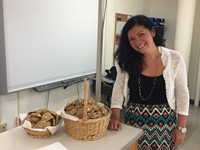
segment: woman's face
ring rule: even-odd
[[[150,50],[155,47],[155,42],[154,44],[153,38],[155,35],[155,30],[153,27],[151,31],[144,27],[145,26],[139,25],[135,25],[130,31],[129,29],[128,35],[128,39],[132,48],[139,52],[143,54],[149,51]]]

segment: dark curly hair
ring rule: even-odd
[[[155,28],[156,34],[154,38],[153,39],[156,46],[162,46],[163,44],[163,40],[159,34],[158,33],[156,28],[150,20],[150,19],[143,15],[137,15],[135,16],[134,16],[128,20],[122,30],[121,34],[119,47],[118,47],[114,56],[114,57],[122,71],[128,72],[129,75],[132,76],[130,75],[138,76],[142,69],[142,60],[143,54],[140,53],[133,49],[130,44],[128,38],[128,32],[136,25],[141,25],[148,29],[148,30],[152,30],[152,28]]]

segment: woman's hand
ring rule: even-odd
[[[180,130],[176,128],[173,132],[172,135],[172,139],[174,142],[174,147],[176,147],[183,142],[184,142],[185,136],[185,134],[180,131]]]
[[[178,129],[176,127],[172,134],[172,139],[174,142],[174,147],[176,147],[182,143],[183,142],[184,142],[185,137],[185,133],[183,133]],[[187,116],[185,115],[178,114],[178,124],[176,125],[183,127],[187,126],[186,125]]]
[[[117,131],[122,128],[121,122],[119,121],[120,119],[120,111],[122,111],[118,108],[112,108],[112,113],[108,127],[109,129],[113,130],[117,130]]]
[[[121,122],[117,119],[111,117],[110,120],[108,127],[109,129],[118,131],[119,130],[122,128]]]

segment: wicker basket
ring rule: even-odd
[[[92,119],[84,121],[83,119],[78,119],[80,120],[75,121],[68,119],[64,118],[65,130],[67,134],[76,139],[83,140],[95,140],[100,138],[106,134],[108,125],[109,123],[111,112],[108,108],[109,112],[108,115],[104,117],[96,119]]]
[[[56,113],[53,115],[57,114],[59,116],[57,121],[55,121],[55,125],[49,126],[51,125],[44,127],[46,128],[32,128],[31,122],[25,118],[23,119],[21,120],[23,120],[21,126],[27,133],[30,137],[35,138],[46,138],[56,133],[58,129],[59,129],[61,125],[63,120],[60,115],[61,114]],[[37,111],[32,111],[34,112],[29,112],[32,113]],[[50,112],[53,113],[53,111]],[[41,110],[40,108],[39,110]],[[28,114],[27,115],[28,117]]]
[[[26,128],[24,128],[28,135],[33,138],[46,138],[52,135],[50,131],[48,129],[44,131],[39,131],[33,130]]]
[[[22,126],[29,136],[33,138],[41,138],[39,139],[44,138],[46,138],[51,136],[57,132],[57,131],[60,127],[62,123],[62,119],[60,119],[58,124],[55,126],[50,128],[50,130],[49,130],[47,126],[45,129],[39,129],[27,128],[22,125]],[[53,131],[50,131],[51,129]]]
[[[106,134],[109,122],[110,121],[111,111],[108,107],[104,106],[108,111],[108,112],[107,116],[95,119],[88,119],[87,116],[87,85],[85,80],[84,85],[84,96],[85,94],[84,103],[84,110],[83,119],[79,119],[76,121],[70,120],[72,119],[63,118],[64,120],[65,128],[65,132],[72,137],[79,140],[83,140],[85,141],[90,140],[94,140],[98,139],[102,137]]]

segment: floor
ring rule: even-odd
[[[179,150],[200,150],[200,106],[199,108],[195,107],[192,104],[190,107],[190,111],[187,123],[188,132],[187,130],[185,142],[180,145],[178,149]]]

